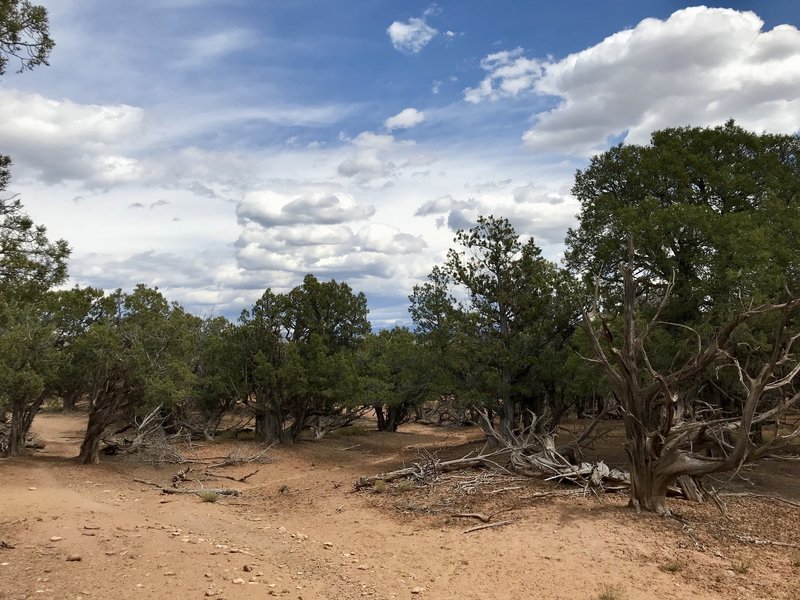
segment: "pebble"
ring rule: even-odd
[[[210,588],[206,590],[205,595],[207,597],[212,597],[217,595],[217,591],[213,589]]]
[[[71,554],[73,555],[69,555],[66,559],[66,561],[71,562],[77,562],[82,561],[82,557],[80,555],[76,554]]]
[[[246,581],[242,578],[237,578],[232,581],[233,584],[244,584],[245,582]]]
[[[331,542],[324,542],[323,545],[324,548],[327,549],[333,548],[334,544]]]
[[[426,589],[427,588],[421,587],[416,587],[411,589],[411,593],[414,594],[419,594],[423,593]]]
[[[60,541],[63,539],[61,536],[52,536],[49,538],[51,542],[55,542]]]

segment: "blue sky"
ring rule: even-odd
[[[800,129],[800,9],[795,1],[731,2],[705,8],[676,2],[590,1],[534,2],[458,2],[187,0],[38,0],[50,9],[52,34],[57,44],[49,67],[18,75],[8,72],[0,83],[0,151],[15,159],[13,185],[34,218],[73,246],[72,282],[114,288],[148,282],[197,313],[235,315],[269,287],[285,292],[309,272],[346,281],[367,293],[375,326],[407,321],[407,294],[444,256],[455,231],[486,212],[509,217],[521,234],[532,235],[548,257],[559,260],[564,235],[578,210],[570,191],[574,171],[614,142],[645,143],[653,130],[669,126],[718,124],[732,117],[750,129],[794,133]]]

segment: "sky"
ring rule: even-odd
[[[718,125],[731,118],[753,131],[800,132],[800,4],[796,0],[742,1],[709,8],[670,1],[496,0],[491,2],[358,0],[36,0],[48,8],[55,47],[48,66],[18,75],[11,63],[0,84],[0,153],[13,157],[11,192],[19,194],[30,216],[71,245],[70,284],[129,289],[138,283],[158,286],[165,295],[198,315],[235,317],[269,288],[282,293],[301,283],[304,274],[346,282],[367,295],[373,327],[408,323],[408,294],[445,256],[458,228],[469,228],[481,213],[507,217],[522,236],[532,236],[548,258],[560,261],[566,229],[575,225],[579,207],[570,192],[576,170],[586,167],[591,156],[618,143],[647,144],[651,132],[665,127]]]

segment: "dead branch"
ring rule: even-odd
[[[193,489],[189,490],[163,486],[157,483],[142,479],[137,478],[133,478],[133,481],[155,487],[165,494],[189,494],[212,493],[229,496],[239,496],[241,492],[238,490],[227,488],[207,488]]]
[[[464,518],[474,518],[479,520],[484,523],[488,523],[491,519],[491,516],[488,516],[481,513],[455,513],[450,515],[451,517]]]
[[[188,489],[164,488],[162,486],[161,491],[165,494],[193,494],[212,493],[229,496],[239,496],[241,492],[239,490],[228,488],[203,488],[186,490]]]
[[[511,491],[523,489],[523,486],[512,486],[483,492],[484,495],[491,495],[508,491]]]
[[[758,545],[770,545],[780,547],[785,547],[789,548],[800,549],[800,544],[796,544],[759,538],[748,535],[737,535],[736,537],[740,542]]]
[[[378,481],[389,482],[408,477],[413,477],[423,481],[434,473],[438,474],[483,466],[496,467],[496,463],[490,459],[508,454],[506,448],[486,455],[470,456],[448,461],[439,461],[433,458],[426,461],[421,461],[411,466],[378,475],[361,477],[354,486],[357,490],[372,486]]]
[[[205,470],[203,474],[209,477],[214,478],[222,478],[237,482],[242,483],[246,482],[246,480],[259,472],[259,469],[256,470],[244,476],[239,478],[231,476],[215,473],[211,473]]]
[[[506,521],[502,521],[495,523],[486,523],[466,529],[461,533],[466,534],[485,529],[503,526],[513,523],[513,521],[508,520]]]
[[[256,453],[251,455],[244,455],[241,447],[238,447],[230,453],[220,462],[207,465],[205,469],[210,469],[254,463],[265,464],[272,462],[274,458],[267,456],[267,452],[273,448],[273,443]]]

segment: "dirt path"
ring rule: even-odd
[[[408,495],[352,493],[352,483],[361,474],[378,472],[414,455],[414,447],[457,444],[466,440],[470,433],[409,427],[410,433],[339,438],[274,450],[274,462],[226,471],[237,476],[260,469],[242,488],[243,496],[207,504],[195,496],[163,496],[154,488],[132,481],[137,477],[166,484],[178,467],[157,469],[112,459],[97,467],[81,467],[66,459],[76,454],[83,420],[80,416],[46,414],[38,418],[34,429],[48,444],[46,451],[34,457],[0,461],[0,539],[16,546],[0,551],[0,598],[146,598],[178,600],[193,598],[265,598],[271,596],[294,599],[417,598],[453,599],[558,598],[597,598],[602,585],[618,586],[621,598],[799,598],[785,577],[792,569],[788,552],[762,550],[741,574],[731,569],[737,558],[729,553],[699,552],[679,527],[652,517],[635,517],[622,508],[622,499],[549,498],[516,504],[507,527],[461,533],[475,523],[440,513],[414,515],[414,507],[440,500],[439,491],[415,490]],[[224,456],[231,445],[206,446],[205,451]],[[664,572],[665,564],[683,564],[679,572]],[[780,558],[782,569],[772,568]]]

